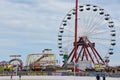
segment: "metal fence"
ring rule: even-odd
[[[5,72],[0,72],[0,76],[9,76],[13,75],[14,76],[18,75],[27,76],[39,76],[44,75],[48,76],[46,75],[53,76],[74,76],[72,75],[79,76],[96,76],[96,74],[99,74],[101,77],[104,73],[106,76],[115,77],[120,77],[120,72],[115,73],[109,72],[110,73],[104,72],[74,72],[76,73],[72,72],[51,72],[37,71],[19,71],[15,72],[7,71],[3,71]]]

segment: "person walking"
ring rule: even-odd
[[[19,80],[21,80],[21,73],[19,76]]]
[[[96,80],[100,80],[100,75],[98,73],[96,76]]]
[[[107,75],[103,74],[103,80],[106,80],[106,76]]]
[[[12,75],[11,75],[10,79],[11,77],[11,80],[12,80]]]

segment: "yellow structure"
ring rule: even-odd
[[[98,64],[93,65],[95,66],[95,71],[101,71],[105,70],[106,66],[107,65],[103,64],[100,63]]]
[[[12,69],[12,65],[10,64],[6,67],[10,70]]]

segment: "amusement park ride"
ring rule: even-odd
[[[22,60],[20,59],[21,55],[10,55],[10,57],[14,58],[10,60],[9,63],[11,66],[12,64],[12,68],[19,68],[17,69],[22,70],[23,64]]]
[[[66,15],[62,21],[62,22],[59,28],[58,39],[58,44],[60,55],[61,56],[63,56],[65,52],[66,54],[67,52],[68,56],[66,60],[63,64],[63,68],[67,63],[67,65],[71,63],[75,63],[75,64],[79,62],[80,61],[91,61],[93,65],[98,64],[108,65],[109,61],[110,54],[111,55],[112,55],[114,51],[114,46],[116,45],[115,41],[116,32],[115,28],[114,23],[111,18],[109,14],[102,8],[95,5],[90,4],[78,5],[78,0],[76,0],[76,7],[69,11]]]
[[[53,68],[56,64],[56,55],[54,54],[52,54],[51,49],[44,49],[41,54],[30,54],[28,55],[26,63],[27,63],[26,66],[28,66],[29,69],[34,70],[44,70],[49,67],[50,70],[50,66],[52,70],[53,70],[52,66]]]
[[[21,55],[10,55],[11,59],[11,60],[7,62],[7,61],[0,62],[0,69],[4,71],[11,71],[14,70],[12,71],[22,70],[23,68],[23,63],[21,59],[20,60]]]

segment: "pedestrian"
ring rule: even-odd
[[[103,80],[106,80],[106,77],[104,73],[103,76]]]
[[[19,75],[18,73],[19,77],[19,80],[21,80],[22,74],[21,70],[19,70]]]
[[[11,76],[11,80],[12,80],[12,74]]]
[[[100,80],[100,75],[98,73],[96,76],[96,80]]]
[[[19,76],[19,80],[21,80],[21,73]]]

